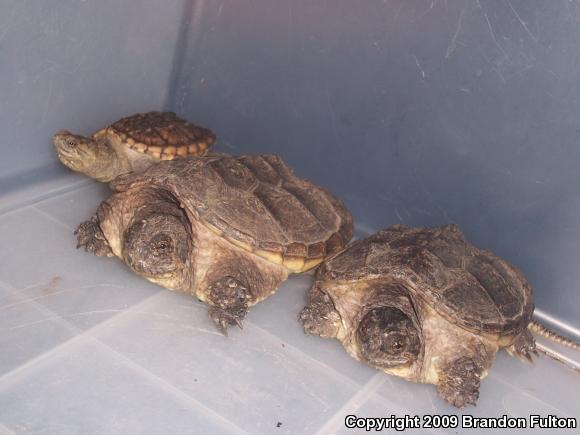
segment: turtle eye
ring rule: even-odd
[[[151,246],[153,253],[153,255],[158,256],[164,256],[172,253],[173,249],[172,248],[172,244],[171,237],[165,234],[160,234],[153,238],[151,242]]]
[[[401,354],[403,350],[407,347],[408,344],[406,339],[397,332],[392,332],[386,336],[384,342],[384,351],[390,353],[394,355]]]

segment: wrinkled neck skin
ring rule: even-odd
[[[59,159],[64,165],[73,170],[84,174],[99,181],[106,182],[110,181],[116,177],[120,173],[127,172],[128,162],[119,154],[117,149],[103,137],[86,137],[63,130],[56,133],[53,137],[53,144],[57,155]]]
[[[110,182],[120,174],[127,172],[127,166],[124,161],[110,145],[103,141],[97,140],[92,142],[95,152],[95,157],[92,164],[88,166],[85,173],[96,180],[102,182]]]
[[[465,357],[472,358],[482,370],[481,379],[485,377],[495,358],[498,348],[497,340],[493,340],[482,335],[473,333],[448,321],[430,307],[423,307],[424,316],[423,327],[425,344],[423,368],[416,381],[431,384],[438,384],[444,369],[460,358]]]
[[[354,312],[351,321],[353,326],[350,330],[349,339],[356,354],[357,359],[364,361],[378,369],[397,376],[412,380],[420,378],[423,366],[424,342],[421,325],[422,315],[421,306],[416,305],[405,287],[393,281],[378,280],[366,282],[366,287],[362,294],[358,310]],[[411,322],[417,332],[419,341],[418,348],[418,356],[412,362],[398,366],[387,367],[374,364],[368,361],[362,350],[362,344],[359,332],[359,327],[364,319],[372,310],[386,308],[400,310]]]
[[[110,148],[114,150],[116,154],[116,159],[114,168],[109,175],[113,177],[109,181],[110,181],[118,176],[131,172],[143,172],[153,164],[161,161],[152,157],[144,153],[133,150],[126,146],[125,144],[111,140],[109,142]]]
[[[193,278],[192,285],[187,291],[203,301],[213,305],[211,297],[206,290],[214,283],[221,280],[227,276],[233,277],[248,289],[248,306],[251,306],[263,300],[275,292],[279,286],[288,276],[288,270],[282,266],[266,260],[233,244],[211,230],[206,225],[192,220],[197,236],[194,255],[196,261],[193,270]]]
[[[127,263],[135,273],[163,287],[191,294],[204,301],[209,302],[206,289],[214,282],[230,276],[242,283],[250,291],[248,307],[264,299],[275,291],[281,282],[287,278],[288,272],[283,266],[269,262],[228,242],[225,238],[215,233],[189,213],[172,194],[160,188],[146,187],[133,189],[115,194],[101,204],[97,213],[101,228],[114,254]],[[159,256],[150,256],[148,252],[151,244],[165,243],[167,232],[178,235],[170,242],[179,268],[169,271],[166,264],[159,261]],[[149,260],[154,260],[153,267]],[[158,272],[152,275],[151,270]]]
[[[195,239],[190,222],[178,202],[169,192],[154,188],[130,189],[129,191],[114,194],[100,205],[97,211],[100,227],[114,254],[125,262],[134,272],[150,281],[169,289],[187,291],[193,284],[192,264],[193,260],[192,253]],[[159,247],[159,252],[155,251]]]
[[[339,331],[337,337],[343,344],[345,348],[353,357],[387,373],[415,382],[437,384],[443,368],[458,358],[465,356],[473,358],[484,370],[483,376],[491,365],[498,345],[491,340],[472,333],[447,321],[426,304],[412,295],[404,286],[392,281],[376,280],[357,284],[356,289],[348,284],[339,284],[330,292],[342,296],[333,298],[334,304],[342,319],[342,326]],[[420,351],[415,361],[406,365],[391,367],[380,366],[370,363],[362,352],[360,338],[357,333],[362,320],[371,310],[381,307],[393,307],[404,313],[412,322],[420,337]]]

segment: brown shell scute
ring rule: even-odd
[[[344,251],[325,263],[319,271],[319,279],[350,281],[390,277],[402,283],[451,321],[473,330],[510,336],[525,328],[531,317],[533,307],[531,286],[518,270],[502,259],[487,251],[481,250],[469,243],[456,225],[449,225],[438,228],[410,228],[399,226],[383,230],[368,238],[353,243]]]
[[[281,255],[281,261],[290,260],[294,266],[304,259],[307,268],[314,266],[326,256],[334,254],[344,247],[352,236],[353,227],[351,215],[340,201],[326,190],[294,175],[278,156],[260,155],[234,157],[221,155],[204,157],[194,160],[176,160],[161,163],[150,168],[143,173],[122,177],[115,181],[113,187],[118,190],[125,190],[143,183],[161,184],[182,201],[185,207],[216,231],[228,239],[248,246],[256,252],[268,252]]]
[[[147,113],[137,114],[121,119],[108,127],[107,131],[111,134],[117,135],[123,143],[133,150],[165,160],[170,160],[177,157],[198,156],[205,154],[210,147],[215,143],[216,136],[211,130],[191,123],[178,117],[172,112],[149,112]]]

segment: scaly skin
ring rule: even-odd
[[[352,235],[352,218],[340,201],[325,190],[295,176],[277,155],[249,156],[218,156],[170,160],[153,165],[144,171],[118,177],[110,186],[117,191],[99,206],[96,219],[83,223],[79,229],[79,243],[98,254],[106,250],[103,241],[113,254],[121,259],[137,274],[163,287],[188,293],[211,306],[209,314],[222,332],[229,326],[241,324],[248,308],[271,295],[290,273],[305,271],[342,248]]]
[[[317,287],[313,286],[309,292],[309,302],[307,306],[300,311],[299,320],[308,334],[315,335],[325,338],[335,338],[340,327],[340,317],[329,296],[321,291]]]
[[[108,142],[78,135],[76,135],[64,130],[55,134],[53,138],[53,142],[55,150],[60,161],[66,166],[73,170],[84,174],[101,182],[108,182],[112,180],[121,173],[127,172],[130,170],[114,149]]]
[[[440,397],[453,406],[460,408],[470,405],[475,405],[479,396],[480,377],[482,370],[480,366],[476,363],[474,359],[467,357],[461,357],[446,366],[440,375],[440,379],[437,387]]]
[[[203,224],[184,214],[183,210],[161,189],[141,189],[143,190],[118,193],[102,203],[97,212],[98,216],[82,223],[76,232],[80,246],[84,246],[86,250],[100,256],[118,256],[137,274],[163,287],[188,293],[209,304],[209,315],[220,332],[227,336],[227,327],[234,325],[241,326],[249,307],[259,302],[274,292],[281,282],[287,278],[288,272],[283,266],[269,262],[230,243],[210,230]]]
[[[227,335],[227,330],[228,326],[236,325],[242,329],[242,321],[246,316],[248,309],[248,301],[252,298],[246,287],[238,280],[230,276],[226,276],[210,284],[207,291],[209,300],[212,304],[209,309],[209,313],[210,317],[214,322],[222,334]]]
[[[525,359],[530,362],[533,362],[532,355],[538,356],[534,339],[529,330],[524,330],[515,339],[511,346],[506,349],[508,353],[517,357],[521,359]]]
[[[98,256],[105,256],[109,257],[114,255],[105,237],[100,228],[98,218],[94,216],[88,220],[81,223],[77,228],[74,233],[77,237],[78,242],[77,245],[77,249],[83,247],[86,252],[90,252]]]

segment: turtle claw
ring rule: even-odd
[[[88,220],[81,223],[74,232],[74,235],[77,236],[77,243],[76,248],[78,249],[82,247],[86,252],[90,252],[98,256],[112,256],[113,254],[107,241],[99,226],[99,221],[95,215]]]
[[[209,316],[214,322],[221,333],[227,336],[227,327],[237,325],[240,329],[244,329],[242,322],[247,313],[248,307],[249,292],[247,288],[234,278],[229,276],[215,282],[208,288],[209,298],[212,305],[209,309]]]
[[[533,356],[539,356],[536,348],[535,341],[532,335],[528,330],[524,330],[514,341],[508,349],[509,353],[516,356],[521,360],[526,360],[531,363],[533,363]]]
[[[209,315],[219,332],[226,337],[228,336],[227,327],[228,329],[228,323],[225,317],[221,316],[219,313],[220,309],[216,309],[214,310],[215,307],[211,307],[209,311]]]
[[[216,326],[220,333],[227,337],[228,335],[228,327],[231,326],[236,325],[241,329],[243,329],[243,326],[242,322],[243,316],[241,316],[237,313],[226,310],[212,305],[209,309],[209,316],[212,320]]]

